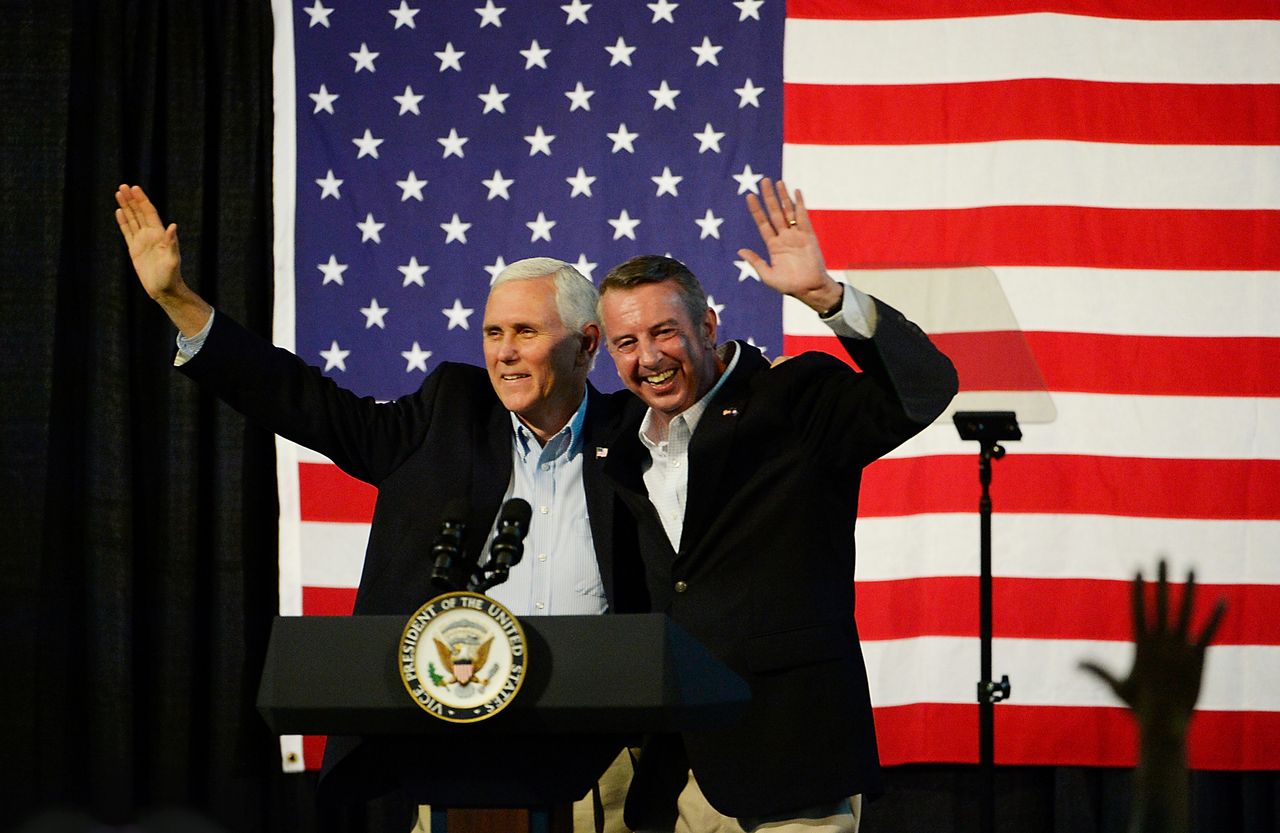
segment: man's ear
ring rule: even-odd
[[[717,343],[716,338],[718,318],[714,310],[708,307],[704,315],[703,324],[704,335],[710,348],[714,349]]]
[[[588,365],[600,346],[601,333],[599,326],[593,323],[586,323],[579,334],[580,342],[579,357]]]

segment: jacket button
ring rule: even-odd
[[[688,588],[688,584],[684,581],[677,581],[674,586],[675,592],[680,593],[684,593]]]

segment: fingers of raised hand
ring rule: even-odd
[[[1205,626],[1195,644],[1201,650],[1205,649],[1212,641],[1223,619],[1226,612],[1227,606],[1225,599],[1219,599],[1216,603],[1208,621]]]

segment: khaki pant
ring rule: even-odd
[[[779,816],[737,819],[720,814],[708,802],[690,771],[687,785],[678,798],[678,817],[675,828],[675,833],[857,833],[861,816],[861,795],[856,795],[846,799]]]

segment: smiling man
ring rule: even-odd
[[[348,474],[375,486],[378,492],[354,613],[409,615],[437,592],[431,585],[431,546],[444,520],[465,520],[468,557],[484,559],[501,505],[513,496],[527,500],[534,509],[523,560],[511,569],[508,580],[488,592],[518,615],[591,614],[644,610],[648,607],[628,515],[614,510],[615,498],[600,469],[603,456],[592,452],[613,435],[618,403],[629,395],[602,396],[586,382],[600,339],[594,285],[569,264],[545,257],[516,261],[497,276],[486,306],[483,327],[484,369],[460,363],[440,363],[414,392],[385,404],[353,394],[289,352],[271,345],[204,301],[183,281],[176,225],[165,226],[142,188],[119,186],[116,217],[143,289],[163,308],[179,331],[175,366],[260,425],[328,457]],[[326,753],[327,765],[352,747],[332,738]],[[445,517],[460,505],[465,518]]]
[[[677,260],[656,256],[635,257],[612,270],[602,283],[600,303],[607,345],[624,385],[638,396],[605,467],[639,525],[641,552],[654,609],[670,615],[748,682],[754,696],[744,718],[727,730],[651,736],[642,751],[626,806],[627,823],[637,831],[850,831],[858,829],[862,794],[879,791],[879,767],[867,680],[854,619],[854,527],[862,468],[921,430],[942,413],[958,388],[952,363],[901,312],[829,276],[800,194],[764,179],[763,204],[751,194],[746,199],[770,258],[740,249],[767,285],[808,305],[828,324],[862,372],[831,356],[808,352],[771,368],[756,348],[739,341],[716,346],[716,319],[696,278]]]

